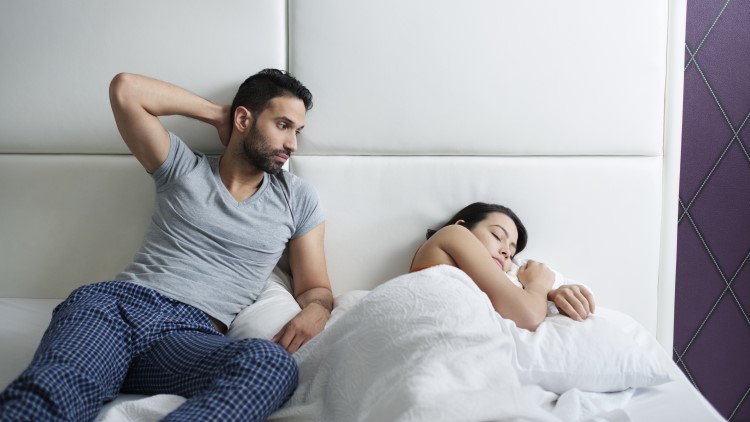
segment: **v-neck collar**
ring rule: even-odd
[[[237,201],[231,194],[222,180],[219,169],[220,161],[221,156],[212,156],[210,162],[212,171],[217,188],[221,193],[221,195],[226,202],[236,207],[240,207],[252,203],[259,197],[269,184],[269,174],[264,172],[261,184],[255,192],[248,198],[242,201]]]

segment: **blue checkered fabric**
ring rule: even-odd
[[[30,365],[0,396],[0,421],[86,421],[94,419],[104,402],[113,399],[120,392],[151,394],[176,394],[189,398],[184,404],[166,417],[165,421],[206,421],[211,420],[262,421],[287,400],[297,386],[298,371],[293,359],[284,349],[273,343],[258,339],[234,340],[221,335],[203,312],[193,307],[170,299],[153,290],[130,282],[113,281],[87,285],[76,290],[54,310],[51,322]]]

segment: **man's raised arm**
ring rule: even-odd
[[[112,79],[109,90],[110,100],[118,130],[129,149],[148,172],[152,173],[165,161],[169,151],[169,135],[157,117],[171,115],[180,115],[196,119],[210,124],[217,128],[221,139],[226,145],[231,131],[228,113],[229,107],[216,104],[172,84],[144,76],[121,72]]]

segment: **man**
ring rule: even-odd
[[[324,221],[315,192],[302,180],[282,170],[282,166],[297,147],[297,138],[312,103],[311,93],[287,72],[268,69],[250,77],[241,85],[231,107],[215,104],[176,86],[143,76],[123,73],[114,77],[110,86],[110,98],[117,127],[131,152],[155,181],[157,193],[153,217],[142,246],[133,260],[113,281],[82,286],[54,310],[52,320],[29,367],[0,396],[0,420],[93,420],[104,401],[113,399],[120,391],[147,394],[169,393],[185,396],[189,399],[164,420],[262,420],[283,404],[297,386],[297,368],[290,355],[323,329],[333,305],[323,249]],[[236,314],[257,297],[285,248],[294,280],[294,294],[302,309],[270,342],[258,339],[232,340],[222,335]],[[220,158],[192,152],[180,139],[163,128],[158,116],[182,115],[214,125],[226,149]]]

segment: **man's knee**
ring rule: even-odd
[[[296,363],[290,354],[283,348],[277,344],[263,339],[244,339],[239,342],[241,351],[237,354],[237,358],[244,363],[253,362],[277,369],[282,372],[297,373],[297,367]]]
[[[110,308],[117,300],[105,292],[98,283],[81,286],[74,290],[64,301],[57,305],[53,311],[53,316],[64,317],[74,312],[84,312],[88,309],[96,310]]]
[[[234,355],[233,359],[234,363],[240,366],[248,371],[248,377],[253,378],[258,377],[274,383],[289,385],[292,391],[296,388],[298,381],[298,368],[294,359],[287,351],[277,344],[261,339],[246,339],[238,342],[239,351]]]

